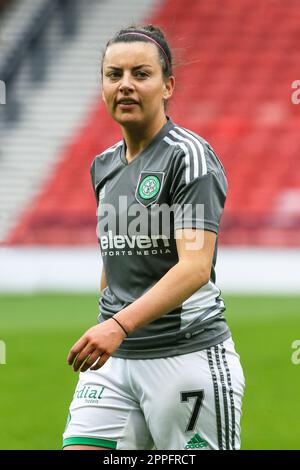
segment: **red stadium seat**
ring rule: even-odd
[[[290,188],[300,188],[299,156],[300,152],[299,130],[300,108],[291,103],[291,84],[294,79],[300,79],[297,66],[299,50],[299,9],[297,0],[290,0],[288,7],[280,0],[261,2],[255,10],[251,0],[234,0],[218,1],[167,0],[161,3],[150,21],[163,27],[176,51],[175,61],[180,65],[174,69],[177,76],[177,89],[170,108],[173,119],[205,137],[215,149],[224,164],[229,182],[229,189],[220,242],[226,244],[268,244],[272,245],[289,244],[300,244],[300,216],[291,215],[290,223],[294,224],[293,231],[279,226],[275,229],[270,226],[270,216],[276,209],[278,195]],[[119,130],[99,105],[97,100],[89,118],[60,157],[56,171],[35,203],[8,237],[7,244],[85,244],[96,243],[95,226],[95,198],[90,184],[89,169],[93,156],[120,139]]]

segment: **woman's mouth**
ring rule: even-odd
[[[126,110],[131,109],[138,105],[137,101],[130,99],[122,99],[118,101],[117,104],[120,108]]]

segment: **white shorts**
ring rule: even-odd
[[[69,416],[63,438],[63,447],[70,445],[90,445],[123,450],[155,449],[162,450],[177,450],[240,449],[240,423],[242,399],[244,390],[244,375],[231,338],[216,346],[192,353],[172,357],[153,359],[124,359],[111,357],[99,371],[87,371],[80,374],[79,380],[69,412]]]

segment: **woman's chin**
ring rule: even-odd
[[[127,113],[123,113],[125,114],[115,116],[115,120],[121,125],[123,126],[127,126],[139,124],[142,122],[141,116],[138,116],[133,114]]]

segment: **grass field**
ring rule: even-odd
[[[6,364],[0,365],[0,449],[60,449],[62,432],[65,424],[68,407],[78,377],[66,363],[68,349],[88,327],[95,323],[98,300],[97,295],[41,295],[0,296],[0,339],[6,343]],[[246,378],[246,392],[243,408],[242,431],[242,449],[300,449],[300,429],[299,425],[300,409],[300,365],[293,365],[291,361],[292,350],[291,345],[293,341],[300,338],[299,297],[224,296],[227,306],[226,315],[233,334],[237,350],[240,354]]]

